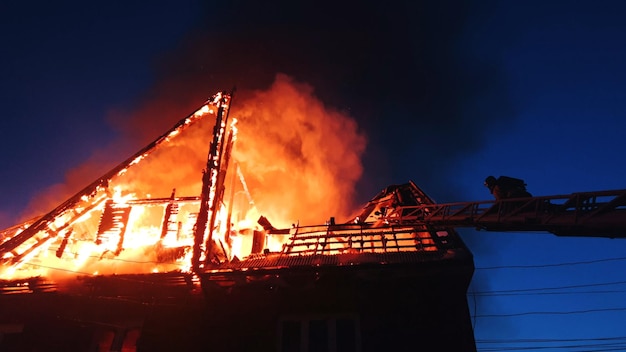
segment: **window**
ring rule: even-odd
[[[360,337],[358,319],[354,316],[349,315],[347,316],[314,316],[292,317],[285,317],[279,321],[279,352],[360,352]]]

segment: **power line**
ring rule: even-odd
[[[476,340],[477,343],[509,343],[513,342],[520,343],[539,343],[562,342],[587,341],[615,341],[624,340],[626,343],[626,336],[615,336],[611,337],[602,337],[580,338],[551,339],[536,339],[538,338],[530,339],[492,339]]]
[[[93,273],[89,273],[77,270],[76,270],[54,267],[46,265],[29,262],[25,262],[25,265],[26,264],[47,269],[52,270],[67,272],[77,274],[85,275],[90,276],[94,276]],[[169,263],[147,262],[135,262],[133,263],[148,264],[160,264],[175,265],[182,266],[182,265],[174,263]],[[119,259],[117,260],[124,261],[126,260]],[[134,261],[130,261],[128,262],[132,262]]]
[[[619,261],[626,260],[626,257],[617,257],[615,258],[609,258],[593,260],[586,261],[582,261],[559,263],[548,264],[526,265],[512,265],[504,266],[482,267],[476,267],[475,270],[485,270],[508,269],[520,269],[537,268],[558,267],[562,266],[583,265],[600,263],[614,261]]]
[[[25,264],[31,265],[47,269],[61,271],[73,273],[78,274],[87,275],[91,276],[93,274],[75,270],[60,268],[58,268],[30,262],[25,262]]]
[[[623,350],[626,345],[626,338],[622,337],[616,338],[601,338],[579,339],[537,339],[521,340],[517,339],[505,340],[477,340],[476,342],[478,351],[518,351],[541,350],[557,350],[576,351],[583,352],[579,349],[583,349],[593,348],[593,351],[604,351]],[[492,346],[480,348],[480,345],[492,345]],[[598,349],[600,347],[603,349]]]
[[[477,294],[494,294],[511,293],[532,292],[554,290],[560,290],[578,288],[594,287],[603,286],[617,285],[626,284],[626,281],[614,281],[612,282],[597,283],[574,285],[563,286],[549,287],[539,288],[517,289],[505,290],[485,291],[481,291],[475,293]]]
[[[557,351],[580,352],[597,352],[620,351],[624,351],[626,347],[622,345],[617,347],[605,348],[600,349],[596,348],[588,349],[595,346],[591,345],[575,345],[573,346],[548,346],[526,347],[513,347],[483,348],[478,348],[476,351],[483,352],[518,351],[546,350]]]
[[[101,260],[119,261],[122,262],[140,264],[166,264],[182,266],[183,265],[173,261],[164,261],[146,260],[142,261],[138,260],[124,259],[117,257],[113,258],[100,256],[96,255],[89,255],[86,257]],[[56,250],[52,248],[48,248],[48,251],[56,253]],[[72,252],[67,253],[78,255],[78,253]]]
[[[626,292],[626,290],[602,291],[590,291],[568,292],[543,292],[541,291],[559,290],[605,286],[626,284],[626,281],[616,281],[612,282],[598,283],[575,285],[538,288],[504,290],[484,291],[472,291],[471,295],[474,297],[479,296],[512,296],[535,295],[577,294],[602,293],[617,293]],[[90,254],[89,258],[138,264],[160,264],[182,266],[181,264],[174,262],[142,261],[118,258],[112,258],[102,257]],[[54,270],[69,272],[80,274],[90,275],[92,274],[76,270],[67,269],[26,262],[28,264]],[[597,261],[579,262],[584,263],[597,262],[602,260]],[[610,260],[617,260],[623,258],[611,258]]]
[[[614,308],[604,308],[583,310],[571,311],[543,311],[525,312],[505,314],[491,314],[475,315],[479,318],[489,318],[512,317],[516,316],[539,315],[562,315],[581,314],[602,312],[619,311],[626,311],[626,307],[618,307]]]
[[[607,294],[622,293],[626,293],[626,290],[615,290],[593,291],[585,291],[563,292],[516,292],[512,290],[508,293],[501,293],[489,291],[467,293],[473,296],[487,297],[500,296],[498,297],[507,296],[531,296],[554,295],[570,295],[583,294],[587,295],[592,294]]]

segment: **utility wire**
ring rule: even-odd
[[[509,293],[516,292],[514,293],[527,292],[532,292],[552,290],[560,290],[578,288],[594,287],[603,286],[617,285],[626,284],[626,281],[615,281],[611,282],[596,283],[586,284],[561,286],[538,288],[519,289],[503,290],[488,291],[476,292],[476,294],[481,294],[485,293],[494,294]]]
[[[532,339],[478,339],[475,341],[478,343],[509,343],[513,342],[518,343],[548,343],[563,342],[586,341],[621,341],[626,342],[626,336],[616,336],[612,337],[602,337],[580,338],[575,338],[553,339],[540,339],[536,338]]]
[[[511,265],[505,266],[483,267],[476,267],[475,270],[485,270],[508,269],[520,269],[535,268],[558,267],[563,266],[582,265],[593,264],[614,261],[619,261],[626,260],[626,257],[617,257],[615,258],[610,258],[593,260],[585,261],[567,262],[563,263],[543,264],[531,265]]]
[[[481,348],[477,345],[477,350],[486,352],[493,351],[527,351],[542,350],[561,351],[563,350],[573,352],[594,351],[623,351],[626,346],[626,342],[612,342],[600,343],[594,342],[596,343],[550,345],[550,343],[542,345],[511,345],[497,346]],[[576,340],[569,341],[565,340],[562,342],[575,342]],[[518,343],[517,341],[512,343]],[[590,350],[589,348],[594,348]]]
[[[478,318],[489,318],[512,317],[516,316],[539,315],[564,315],[581,314],[602,312],[619,311],[626,311],[626,307],[617,307],[613,308],[606,308],[592,309],[572,311],[543,311],[525,312],[505,314],[489,314],[477,315]]]
[[[610,293],[615,293],[626,292],[626,290],[602,291],[557,292],[544,292],[542,291],[563,290],[577,288],[583,288],[626,284],[626,281],[616,281],[610,282],[586,284],[538,288],[484,291],[473,291],[469,294],[474,298],[478,296],[484,297],[489,296],[511,296],[534,295],[546,295],[569,294]],[[138,264],[161,264],[182,266],[182,264],[174,262],[162,262],[146,260],[145,261],[117,258],[112,258],[102,257],[95,255],[91,255],[88,257],[101,260],[115,261]],[[27,264],[38,266],[49,269],[89,275],[91,274],[75,270],[39,265],[28,261]],[[602,260],[593,260],[595,261],[577,262],[579,264],[586,264],[604,261]],[[606,260],[620,260],[625,258],[612,258]],[[553,265],[540,265],[534,267],[544,267]],[[56,252],[53,248],[48,248],[49,251]],[[576,263],[568,263],[572,265]]]
[[[489,291],[476,292],[468,293],[468,295],[484,297],[489,297],[520,296],[531,296],[554,295],[573,295],[582,294],[586,295],[593,294],[605,294],[626,293],[626,289],[624,290],[620,290],[584,291],[562,292],[515,292],[513,289],[510,293],[501,292],[501,293]]]

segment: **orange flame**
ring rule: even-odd
[[[296,222],[308,224],[322,223],[330,217],[345,218],[354,210],[351,202],[355,184],[362,174],[361,158],[366,142],[352,117],[326,106],[314,96],[312,87],[279,74],[269,90],[253,92],[249,98],[235,103],[231,113],[238,121],[238,137],[233,152],[229,174],[235,182],[225,182],[225,187],[233,187],[232,198],[225,196],[223,206],[218,214],[214,238],[229,258],[249,255],[252,241],[251,231],[258,227],[255,222],[263,214],[277,227],[287,227]],[[97,206],[83,212],[89,200],[84,197],[76,209],[65,212],[47,226],[54,237],[48,241],[44,230],[30,241],[47,241],[20,259],[19,264],[0,272],[0,279],[40,275],[51,276],[83,274],[144,273],[189,269],[194,224],[198,209],[197,199],[180,203],[170,217],[165,219],[167,201],[152,203],[147,201],[154,196],[165,199],[174,188],[177,195],[196,198],[200,193],[202,174],[214,122],[214,111],[209,103],[193,115],[194,123],[182,133],[172,132],[154,152],[141,155],[109,181],[107,189],[98,189]],[[124,206],[109,219],[114,225],[115,235],[103,236],[107,199]],[[279,238],[271,238],[264,244],[274,250],[279,250],[282,242]],[[229,204],[232,211],[231,232],[227,235]],[[138,199],[144,199],[146,203],[132,203]]]

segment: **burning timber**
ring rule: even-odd
[[[385,220],[396,207],[434,203],[414,182],[386,187],[361,209],[361,213],[342,223],[330,218],[321,225],[277,228],[256,210],[242,171],[231,157],[237,138],[236,120],[229,121],[230,93],[219,93],[160,137],[47,214],[0,232],[0,312],[0,351],[62,350],[67,351],[149,351],[194,350],[351,351],[407,350],[476,350],[465,294],[473,273],[473,257],[453,228],[391,223]],[[170,197],[152,198],[159,191],[132,188],[151,157],[166,154],[168,145],[209,116],[213,125],[209,150],[199,186],[200,195],[178,196],[179,190],[169,190]]]

